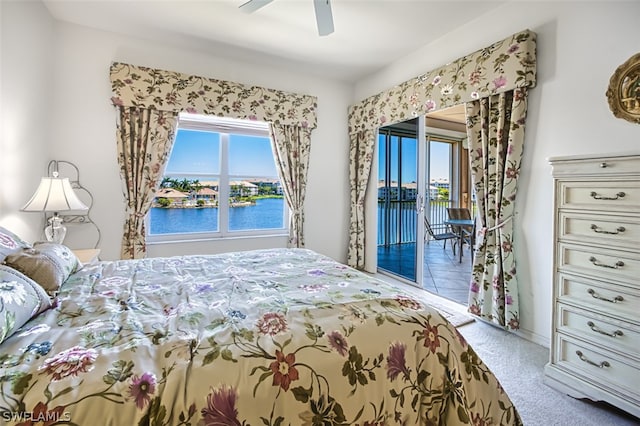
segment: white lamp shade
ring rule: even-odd
[[[43,177],[35,193],[22,209],[24,211],[56,212],[74,210],[88,210],[88,208],[78,197],[72,187],[68,178]]]

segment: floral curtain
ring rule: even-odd
[[[273,127],[275,151],[279,153],[277,163],[283,183],[287,202],[292,211],[292,225],[290,231],[290,244],[300,247],[304,244],[303,230],[304,218],[303,211],[310,144],[310,134],[316,126],[317,97],[298,94],[255,86],[133,65],[113,62],[110,69],[112,92],[112,101],[121,116],[118,131],[119,151],[128,153],[131,157],[121,157],[122,179],[126,186],[127,214],[122,249],[123,257],[143,257],[146,251],[144,243],[144,219],[159,183],[158,177],[163,176],[164,166],[174,137],[177,115],[182,111],[190,113],[270,122]],[[155,117],[150,119],[149,131],[143,133],[140,127],[130,128],[122,112],[126,107],[133,107],[138,111],[148,110],[152,117],[159,113],[157,120],[164,121],[157,129]],[[141,161],[149,161],[146,169]],[[150,146],[144,147],[145,139]],[[144,156],[138,159],[133,156]]]
[[[290,125],[275,125],[270,126],[273,144],[272,144],[286,200],[291,212],[289,245],[293,247],[304,247],[304,235],[303,231],[304,217],[304,205],[310,149],[311,130],[306,127]]]
[[[348,264],[363,265],[365,260],[365,243],[364,239],[365,233],[365,222],[364,218],[365,208],[365,199],[368,181],[373,160],[375,145],[375,139],[369,130],[362,130],[351,139],[350,146],[350,200],[352,208],[352,214],[350,218],[349,233],[350,242],[348,246],[354,250],[349,250],[348,257]]]
[[[374,243],[370,244],[364,241],[365,227],[374,225],[364,223],[362,201],[360,197],[353,194],[355,182],[367,182],[372,165],[366,163],[371,161],[378,127],[406,120],[436,110],[476,100],[522,87],[534,87],[536,83],[536,34],[528,30],[525,30],[444,66],[407,81],[388,90],[368,98],[349,108],[349,129],[351,152],[350,180],[352,187],[349,249],[348,264],[361,270],[365,268],[365,257],[371,253]],[[358,187],[356,192],[360,194],[365,189]],[[367,141],[361,140],[365,134]]]
[[[118,106],[117,147],[121,178],[125,186],[126,210],[123,239],[121,249],[121,259],[134,259],[144,257],[146,252],[145,235],[145,217],[150,208],[163,173],[172,144],[177,123],[177,112],[132,107]]]
[[[467,125],[469,141],[469,155],[472,179],[477,198],[479,229],[472,271],[472,279],[468,304],[470,312],[503,327],[515,330],[519,328],[518,290],[514,250],[513,216],[517,185],[523,151],[525,123],[527,108],[527,88],[520,88],[503,93],[466,104]]]

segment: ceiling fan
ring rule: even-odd
[[[334,25],[332,15],[330,0],[313,0],[314,4],[316,20],[319,36],[325,36],[334,32]],[[240,5],[240,9],[247,13],[251,13],[272,2],[274,0],[249,0]]]

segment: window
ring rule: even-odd
[[[288,234],[288,209],[283,194],[281,183],[277,174],[269,133],[268,123],[189,114],[180,114],[176,135],[161,185],[148,215],[148,242],[191,239],[244,237]]]

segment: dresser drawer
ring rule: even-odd
[[[613,285],[606,282],[560,273],[557,276],[557,297],[559,302],[570,304],[603,314],[615,316],[623,318],[640,326],[640,289],[617,285]]]
[[[586,214],[573,212],[559,211],[559,221],[558,238],[563,241],[570,241],[591,244],[607,245],[614,249],[619,248],[625,248],[640,252],[640,217],[607,215]]]
[[[628,283],[636,287],[640,287],[640,254],[629,252],[596,248],[574,244],[558,243],[558,269],[562,272],[572,272],[591,276],[607,280],[616,280]]]
[[[622,175],[637,174],[640,169],[640,156],[636,155],[618,155],[609,157],[605,156],[589,158],[550,158],[549,160],[553,166],[553,175],[556,177],[572,177],[576,175],[598,177],[607,176],[612,177]]]
[[[610,211],[617,211],[635,213],[640,212],[640,180],[631,180],[617,181],[564,181],[558,182],[558,207],[561,209],[571,209],[590,210],[607,212]]]
[[[580,341],[571,339],[561,334],[557,334],[557,366],[583,376],[585,381],[596,383],[600,386],[607,387],[609,391],[625,395],[638,397],[638,384],[640,380],[640,366],[631,360],[619,357]]]
[[[559,304],[557,311],[557,322],[558,332],[577,336],[603,348],[617,351],[620,354],[633,358],[636,362],[640,362],[640,353],[637,348],[640,348],[640,327],[616,319],[566,306]]]

